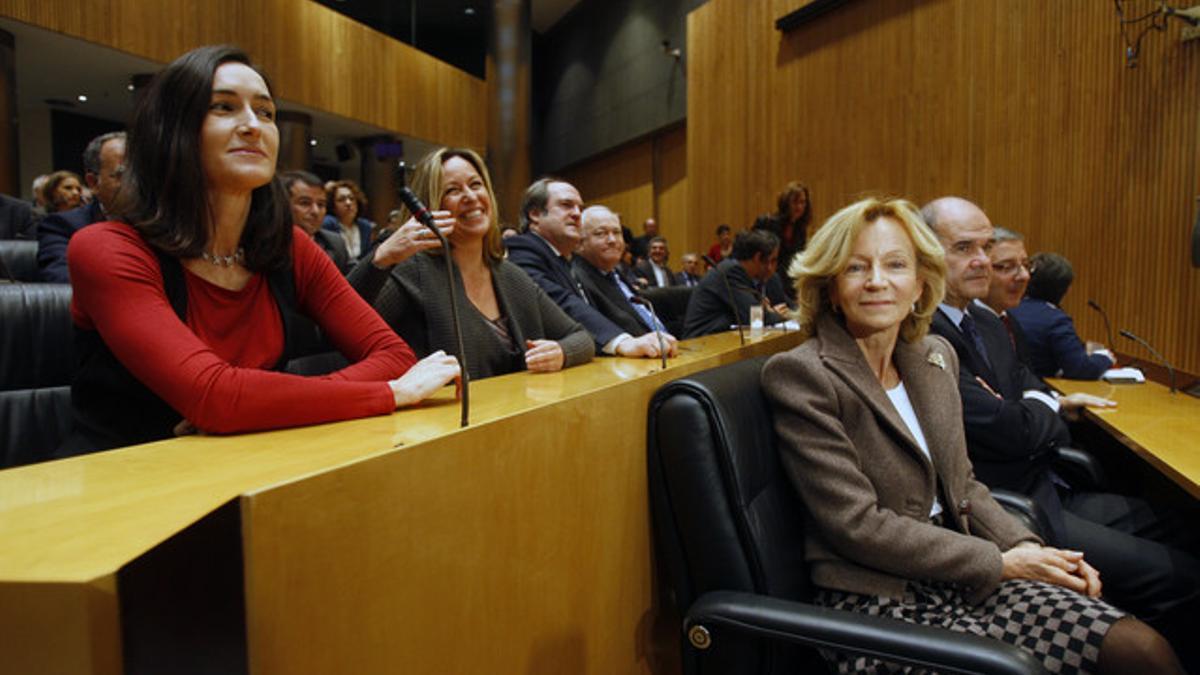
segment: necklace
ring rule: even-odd
[[[230,255],[218,255],[205,251],[201,253],[201,258],[215,266],[224,267],[230,267],[244,262],[245,258],[244,247],[239,247],[236,252]]]

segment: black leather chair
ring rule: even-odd
[[[0,281],[27,282],[36,281],[38,276],[37,251],[38,245],[36,241],[14,240],[0,240]]]
[[[651,301],[660,320],[671,334],[678,337],[682,335],[686,317],[687,307],[694,288],[683,286],[673,286],[669,287],[654,287],[643,290],[642,294],[645,298]]]
[[[648,469],[656,555],[664,590],[684,617],[683,670],[690,675],[719,673],[729,675],[822,672],[828,669],[815,649],[824,648],[855,653],[944,672],[1011,673],[1041,672],[1040,663],[1032,656],[1000,641],[811,605],[811,590],[803,553],[804,507],[781,468],[769,406],[758,385],[763,358],[718,367],[665,385],[651,400],[648,431]]]
[[[0,468],[47,460],[69,432],[71,423],[70,384],[75,367],[74,334],[70,313],[71,287],[65,284],[0,284],[0,368]]]

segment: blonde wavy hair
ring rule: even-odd
[[[902,322],[899,338],[910,343],[917,341],[926,335],[934,313],[944,297],[946,270],[943,248],[913,203],[903,199],[868,197],[843,208],[828,219],[817,231],[802,253],[794,258],[787,275],[793,280],[799,306],[796,315],[802,337],[806,339],[814,334],[817,317],[833,311],[828,288],[834,278],[846,269],[856,239],[863,228],[881,218],[889,218],[900,224],[913,244],[916,256],[917,274],[923,287],[914,309]]]
[[[491,262],[497,262],[502,259],[504,254],[498,216],[498,206],[489,173],[484,161],[477,153],[470,149],[441,147],[429,153],[416,164],[410,188],[425,204],[431,210],[439,210],[442,198],[443,166],[445,162],[454,157],[458,157],[466,161],[474,167],[483,180],[491,204],[490,225],[488,232],[484,235],[483,250],[484,257]],[[407,208],[402,206],[401,210],[400,222],[405,222],[412,215]]]

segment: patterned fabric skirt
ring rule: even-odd
[[[955,585],[932,582],[910,582],[902,600],[819,589],[814,600],[815,604],[999,639],[1035,655],[1050,673],[1094,673],[1101,643],[1108,630],[1124,613],[1100,600],[1087,597],[1056,585],[1026,580],[1007,580],[980,605],[970,606]],[[840,673],[923,672],[915,668],[881,662],[869,657],[823,651],[823,656],[837,667]]]

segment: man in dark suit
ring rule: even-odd
[[[636,274],[646,280],[648,287],[667,287],[677,285],[677,281],[675,275],[668,266],[669,250],[666,238],[659,236],[655,236],[649,241],[648,257],[637,262],[635,268]]]
[[[676,338],[668,333],[649,308],[637,302],[638,295],[632,281],[623,278],[617,269],[625,248],[618,216],[605,206],[592,206],[583,211],[581,221],[581,242],[572,263],[591,306],[598,310],[631,336],[651,335],[657,325],[670,355],[675,353]]]
[[[689,252],[684,254],[681,258],[681,272],[675,276],[679,284],[688,287],[692,287],[697,286],[704,275],[703,270],[704,263],[701,261],[698,254]]]
[[[1029,494],[1048,512],[1053,528],[1052,537],[1059,546],[1082,550],[1102,575],[1105,594],[1118,605],[1153,623],[1168,613],[1200,600],[1200,562],[1172,545],[1186,542],[1186,533],[1165,525],[1162,517],[1145,501],[1120,495],[1075,492],[1053,473],[1049,465],[1055,448],[1070,442],[1069,433],[1058,411],[1076,410],[1084,405],[1107,406],[1113,402],[1086,396],[1056,398],[1018,359],[1007,331],[995,314],[972,301],[988,296],[990,281],[993,228],[985,214],[973,203],[949,196],[930,203],[921,211],[946,251],[947,274],[945,299],[933,318],[932,331],[948,340],[961,359],[959,384],[969,453],[978,478],[992,488],[1005,488]]]
[[[1083,342],[1076,331],[1073,320],[1059,305],[1074,279],[1073,267],[1066,258],[1054,253],[1040,252],[1031,261],[1032,270],[1027,293],[1017,306],[1010,308],[1015,324],[1019,324],[1028,342],[1027,363],[1036,375],[1047,377],[1061,377],[1073,379],[1100,379],[1115,363],[1115,356],[1102,344],[1094,342]]]
[[[321,229],[327,210],[327,196],[322,183],[318,177],[306,171],[291,171],[280,176],[288,197],[292,223],[308,233],[333,261],[339,270],[346,275],[350,270],[350,261],[343,238],[337,232]]]
[[[651,240],[658,236],[658,224],[654,218],[647,218],[643,224],[643,234],[633,239],[630,248],[636,261],[644,260],[648,257]]]
[[[524,233],[504,240],[510,261],[519,266],[570,316],[583,325],[595,340],[598,353],[621,356],[659,358],[660,350],[656,335],[652,332],[636,337],[623,329],[590,303],[570,261],[581,240],[580,223],[583,202],[578,190],[571,184],[555,178],[545,177],[534,182],[526,191],[521,208],[520,220]]]
[[[1007,228],[995,227],[993,242],[989,252],[991,267],[989,289],[986,297],[978,303],[1000,318],[1006,328],[1020,362],[1028,367],[1030,363],[1025,337],[1018,322],[1009,315],[1008,311],[1019,305],[1025,294],[1030,278],[1029,258],[1021,235]]]
[[[106,220],[120,188],[124,162],[126,137],[125,132],[111,132],[98,136],[90,141],[83,154],[83,162],[85,170],[84,181],[95,196],[91,202],[70,210],[47,215],[37,227],[39,278],[42,282],[56,283],[69,283],[66,255],[69,241],[76,231],[93,223]]]
[[[0,239],[18,239],[33,238],[33,226],[36,221],[32,205],[24,200],[0,194]]]
[[[735,239],[731,257],[719,263],[714,271],[706,275],[692,293],[686,313],[684,337],[690,338],[729,330],[733,324],[749,324],[750,306],[764,305],[764,323],[768,325],[783,322],[786,318],[767,306],[770,302],[764,302],[763,285],[776,271],[780,246],[778,238],[768,230],[753,230],[739,233]],[[735,307],[731,307],[730,293],[725,280],[732,291]]]

